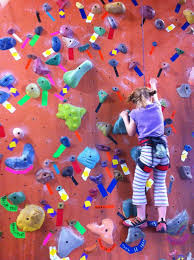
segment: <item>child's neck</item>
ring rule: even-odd
[[[147,100],[145,103],[146,106],[152,104],[152,101],[151,100]],[[142,108],[143,106],[141,104],[137,104],[137,108]]]

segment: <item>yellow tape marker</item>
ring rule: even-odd
[[[172,24],[170,25],[166,28],[167,33],[168,32],[169,32],[173,30],[176,26],[174,24]]]
[[[86,167],[84,170],[84,172],[82,174],[82,178],[85,182],[89,176],[89,175],[91,171],[92,170]]]
[[[16,61],[20,59],[21,59],[21,58],[19,54],[15,48],[12,48],[8,50],[10,51],[10,52]]]
[[[98,37],[99,35],[97,33],[93,33],[93,34],[90,39],[89,41],[92,43],[94,43]]]
[[[69,197],[65,190],[63,189],[62,189],[59,191],[58,192],[61,198],[64,202],[68,200],[69,198]]]
[[[93,19],[94,15],[93,13],[89,13],[88,17],[87,15],[86,23],[91,23]]]
[[[125,175],[129,175],[130,173],[129,169],[126,163],[122,163],[124,164],[121,164],[121,169],[122,167],[123,172]]]
[[[181,155],[181,161],[183,162],[187,159],[188,153],[187,151],[183,150],[182,154]]]
[[[14,107],[7,101],[3,102],[2,104],[9,112],[14,113],[16,109],[14,108],[16,107]]]
[[[47,50],[42,53],[44,57],[47,57],[56,52],[52,49],[54,48],[51,48]]]

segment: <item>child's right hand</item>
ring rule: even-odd
[[[151,78],[149,82],[151,86],[152,91],[153,90],[157,90],[157,80],[155,78]]]

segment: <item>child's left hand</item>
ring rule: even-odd
[[[120,114],[120,117],[124,118],[128,118],[128,115],[129,111],[128,110],[124,110],[126,111],[122,111]]]

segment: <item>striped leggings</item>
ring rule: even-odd
[[[137,165],[136,164],[135,174],[133,184],[133,196],[132,200],[134,205],[142,205],[147,204],[147,201],[145,193],[145,188],[146,182],[149,176],[149,173],[145,172]],[[170,205],[168,203],[167,190],[165,181],[166,177],[166,171],[161,171],[154,168],[153,170],[154,176],[154,198],[155,206],[166,206]],[[153,165],[152,162],[152,147],[150,146],[143,146],[141,150],[140,160],[148,166],[150,167],[154,167],[160,164],[161,165],[165,165],[169,164],[169,158],[167,157],[161,159],[154,157],[153,158]]]

